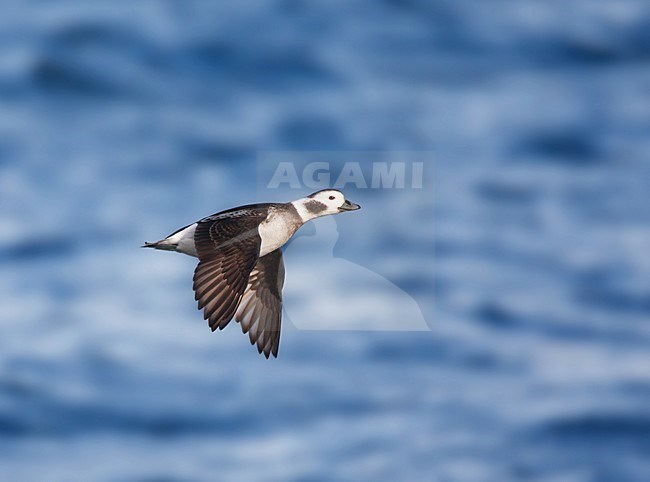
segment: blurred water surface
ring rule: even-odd
[[[158,2],[4,1],[0,29],[0,479],[33,481],[143,481],[230,480],[641,481],[650,479],[650,255],[650,8],[646,1],[406,1]],[[211,336],[191,298],[191,258],[137,250],[137,246],[213,212],[248,202],[287,200],[279,192],[257,190],[257,152],[271,150],[426,151],[436,153],[434,185],[424,190],[345,190],[365,210],[338,218],[339,239],[333,253],[386,277],[418,301],[432,332],[303,331],[286,322],[277,361],[258,357],[236,325]],[[304,268],[294,279],[308,283],[315,275]],[[328,258],[316,257],[303,263],[326,267]]]

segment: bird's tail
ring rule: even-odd
[[[169,243],[167,239],[155,242],[146,242],[140,247],[145,248],[150,248],[162,250],[176,251],[177,247],[177,243]]]

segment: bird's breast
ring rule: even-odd
[[[258,229],[261,240],[260,257],[264,256],[269,253],[283,246],[293,235],[300,226],[293,219],[280,215],[271,213],[265,221],[260,224]]]

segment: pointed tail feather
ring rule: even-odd
[[[141,247],[142,248],[152,248],[161,250],[176,251],[177,245],[178,244],[174,243],[164,242],[167,240],[161,240],[163,241],[153,242],[154,243],[149,242],[145,242]]]

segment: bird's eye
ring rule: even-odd
[[[334,200],[335,198],[335,196],[329,196],[329,200]]]

